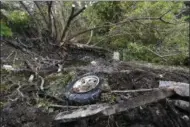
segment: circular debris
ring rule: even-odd
[[[95,74],[94,73],[90,73],[82,76],[74,80],[74,81],[67,85],[66,89],[65,90],[65,96],[68,101],[72,103],[76,103],[85,104],[93,103],[94,102],[99,98],[102,91],[100,87],[102,82],[100,78]]]

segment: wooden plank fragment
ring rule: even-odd
[[[144,95],[139,96],[134,98],[130,100],[125,101],[121,103],[115,104],[109,104],[103,103],[105,104],[99,104],[91,106],[86,107],[88,108],[76,110],[71,113],[66,114],[61,112],[55,118],[56,121],[67,122],[73,121],[84,118],[96,115],[100,115],[108,116],[110,115],[119,113],[127,110],[130,109],[138,107],[144,105],[164,99],[173,95],[174,94],[173,90],[169,89],[161,89],[150,92]]]

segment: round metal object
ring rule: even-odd
[[[84,77],[83,77],[75,82],[72,89],[73,89],[73,92],[78,93],[83,93],[88,92],[92,90],[98,86],[99,82],[99,78],[97,76],[93,75],[89,75]]]

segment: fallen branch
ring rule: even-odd
[[[153,88],[151,89],[144,89],[130,90],[116,90],[110,91],[113,93],[129,93],[142,92],[147,92],[159,90],[161,88]]]
[[[111,51],[107,49],[101,47],[93,46],[85,44],[75,43],[71,43],[73,44],[68,44],[68,45],[71,49],[75,48],[79,49],[83,49],[95,51],[100,52],[110,52],[111,54]]]
[[[60,105],[52,104],[47,106],[50,108],[61,108],[66,109],[64,108],[70,109],[68,108],[77,109],[85,107],[83,106],[66,106]]]
[[[85,109],[81,109],[74,111],[73,112],[68,114],[62,113],[62,112],[58,114],[55,118],[56,121],[66,122],[73,121],[83,118],[89,117],[92,116],[97,115],[102,116],[100,115],[107,116],[119,113],[125,111],[126,111],[129,109],[135,108],[140,106],[148,104],[159,101],[160,100],[164,99],[173,95],[175,93],[170,89],[160,89],[147,94],[136,97],[130,100],[126,101],[116,104],[99,104],[91,106]]]

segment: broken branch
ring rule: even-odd
[[[144,89],[130,90],[116,90],[110,91],[113,93],[129,93],[142,92],[146,92],[159,90],[161,88],[153,88],[151,89]]]

